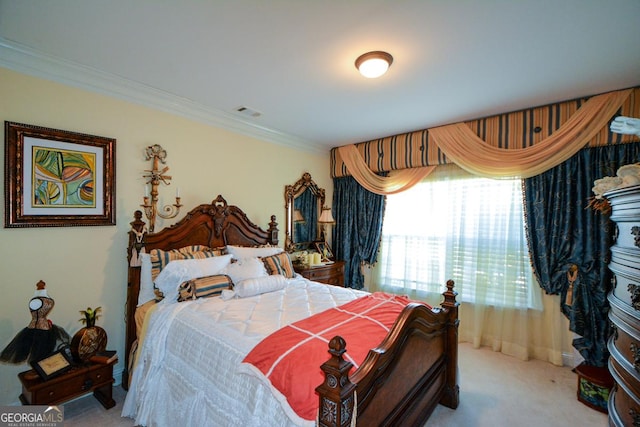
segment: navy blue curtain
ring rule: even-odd
[[[360,289],[364,287],[364,278],[361,272],[360,267],[362,262],[372,264],[376,263],[382,228],[382,224],[386,200],[384,196],[372,193],[362,187],[352,176],[334,178],[333,206],[336,223],[334,230],[334,254],[336,259],[345,260],[345,286]]]
[[[611,274],[607,266],[610,258],[609,248],[612,243],[612,225],[607,215],[588,207],[594,181],[606,176],[615,176],[617,169],[624,164],[640,162],[640,143],[618,145],[584,149],[560,165],[542,174],[524,180],[527,235],[535,274],[542,288],[549,294],[559,294],[561,298],[561,309],[570,322],[570,330],[582,336],[573,340],[573,345],[589,365],[606,366],[609,354],[606,347],[609,331],[607,294],[611,286]],[[577,277],[570,292],[568,270],[574,263],[578,268]]]
[[[311,242],[319,239],[317,227],[318,214],[319,204],[318,199],[313,193],[311,189],[307,188],[303,193],[294,199],[294,208],[299,210],[305,222],[294,223],[295,242]]]

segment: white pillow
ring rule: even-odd
[[[228,264],[220,273],[230,276],[234,284],[238,283],[244,280],[259,277],[269,276],[263,262],[258,258],[246,258],[237,262]]]
[[[275,246],[271,247],[247,247],[227,245],[226,247],[229,254],[232,254],[234,259],[241,260],[247,258],[264,257],[274,255],[283,252],[283,249]]]
[[[231,261],[231,255],[225,255],[201,259],[174,260],[168,263],[166,267],[157,275],[155,282],[155,286],[163,293],[164,297],[163,301],[176,302],[178,297],[178,289],[180,284],[188,280],[219,274]]]
[[[150,255],[146,253],[139,254],[141,262],[140,283],[140,287],[138,301],[138,307],[149,301],[155,299],[154,286],[151,273],[152,267]]]
[[[240,298],[244,298],[265,293],[272,292],[285,288],[287,284],[287,281],[285,277],[281,275],[267,275],[269,276],[246,279],[234,285],[233,290],[224,290],[221,295],[222,299],[226,300],[236,296]]]

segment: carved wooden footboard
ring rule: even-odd
[[[459,388],[457,382],[457,351],[458,305],[455,298],[454,283],[449,280],[441,308],[430,309],[420,304],[410,304],[405,308],[380,346],[371,350],[362,365],[349,377],[348,373],[353,364],[344,360],[343,354],[346,350],[346,343],[340,336],[333,337],[329,345],[330,359],[322,365],[326,380],[316,390],[320,397],[319,426],[335,427],[350,425],[352,417],[356,415],[358,425],[367,426],[401,426],[423,425],[438,403],[454,409],[459,405]]]

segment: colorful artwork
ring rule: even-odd
[[[5,163],[6,167],[5,216],[5,228],[16,227],[50,227],[115,225],[115,140],[110,138],[5,121]]]
[[[32,198],[34,207],[95,207],[96,201],[94,189],[95,182],[96,154],[88,152],[61,150],[56,150],[49,148],[34,146],[32,159],[34,163],[32,170],[34,175],[32,180],[34,184]]]

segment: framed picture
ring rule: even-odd
[[[20,227],[50,227],[115,225],[115,139],[5,121],[5,228]]]
[[[72,368],[73,364],[72,359],[67,347],[64,348],[53,353],[52,355],[38,361],[32,361],[31,365],[40,376],[45,381],[67,371]]]
[[[333,261],[334,256],[328,243],[324,242],[315,242],[315,245],[316,249],[321,255],[322,262]]]

